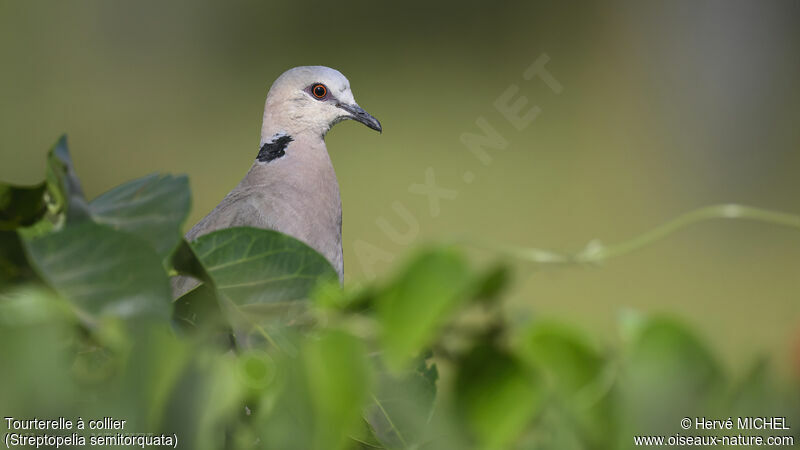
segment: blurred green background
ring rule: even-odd
[[[793,2],[462,2],[438,3],[416,0],[401,2],[113,1],[57,2],[0,0],[0,180],[28,184],[42,179],[45,153],[63,131],[68,133],[75,163],[89,198],[125,181],[154,171],[190,174],[194,198],[191,224],[202,217],[240,180],[256,155],[264,97],[272,81],[288,67],[318,63],[339,69],[349,78],[357,101],[384,124],[383,136],[352,122],[339,125],[326,137],[343,195],[346,279],[356,281],[387,272],[391,262],[363,268],[356,254],[356,242],[367,243],[398,262],[413,245],[460,236],[504,244],[576,251],[596,237],[609,244],[626,239],[690,209],[712,203],[735,202],[800,214],[800,161],[800,4]],[[800,356],[800,232],[745,221],[705,223],[601,267],[540,271],[519,263],[513,297],[521,314],[562,317],[611,337],[620,310],[667,311],[688,319],[736,367],[765,351],[787,372]],[[484,167],[458,139],[463,132],[477,132],[476,118],[484,117],[510,142],[506,150],[493,152],[494,162]],[[531,126],[517,132],[492,105],[512,83],[543,111]],[[441,200],[441,213],[433,218],[426,197],[408,192],[409,185],[424,182],[426,169],[433,167],[437,184],[458,191],[455,200]],[[408,228],[391,206],[397,201],[411,212],[420,230],[406,243],[395,242],[376,224],[382,216],[400,231]],[[565,88],[558,96],[539,80],[524,81],[522,71],[545,52],[551,58],[547,67]],[[474,182],[463,182],[465,172],[474,174]]]

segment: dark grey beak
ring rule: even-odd
[[[376,131],[382,132],[382,126],[378,120],[356,104],[349,104],[337,103],[336,106],[346,111],[350,114],[350,119],[357,121]]]

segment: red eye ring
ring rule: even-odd
[[[324,98],[327,94],[327,88],[322,84],[316,84],[312,86],[311,91],[315,98],[321,99]]]

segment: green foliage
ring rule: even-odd
[[[51,206],[55,218],[71,222],[75,220],[82,220],[88,216],[88,206],[69,154],[66,136],[62,136],[49,153],[46,176],[47,195],[45,199]]]
[[[0,230],[0,286],[6,285],[17,284],[33,277],[33,272],[27,262],[21,238],[17,232]]]
[[[145,313],[159,313],[167,317],[169,305],[168,277],[161,267],[161,260],[153,249],[137,238],[89,221],[67,226],[61,230],[28,240],[26,246],[30,261],[44,280],[61,295],[72,300],[74,306],[84,312],[96,315],[108,314],[123,317]]]
[[[481,448],[492,449],[500,449],[507,448],[531,422],[535,414],[541,408],[543,395],[540,380],[536,372],[527,369],[516,357],[489,344],[481,343],[461,361],[455,384],[456,404],[459,413],[476,436]]]
[[[85,202],[63,138],[49,154],[46,182],[32,188],[0,187],[0,400],[4,416],[78,419],[113,417],[127,420],[125,432],[176,435],[181,448],[204,449],[612,449],[631,448],[634,434],[675,434],[681,417],[749,415],[786,416],[790,424],[799,418],[797,384],[779,383],[762,360],[742,379],[729,375],[698,336],[679,321],[661,316],[626,315],[620,325],[622,345],[607,348],[571,326],[548,319],[508,322],[502,297],[511,276],[503,264],[475,270],[458,249],[431,247],[415,255],[386,282],[342,289],[330,264],[305,244],[274,231],[245,228],[222,229],[189,243],[179,238],[190,200],[186,177],[152,175],[120,186],[89,203]],[[167,277],[189,291],[173,301]]]
[[[466,263],[460,254],[450,249],[425,252],[410,263],[407,268],[383,293],[376,301],[376,307],[383,326],[383,337],[387,362],[397,368],[415,356],[416,352],[427,346],[434,337],[437,329],[464,299],[470,278]]]
[[[308,385],[312,406],[313,435],[311,449],[332,449],[345,448],[349,443],[347,438],[357,432],[361,419],[362,408],[368,397],[371,375],[367,364],[364,344],[354,337],[342,332],[334,331],[326,331],[316,339],[307,341],[302,351],[306,372],[308,376]]]
[[[303,243],[283,234],[274,231],[249,228],[232,228],[221,230],[199,237],[192,245],[202,265],[215,284],[218,291],[239,306],[306,299],[314,280],[336,278],[336,273],[327,260]]]
[[[21,226],[33,225],[46,211],[46,206],[44,195],[46,187],[45,182],[38,185],[30,187],[19,187],[8,185],[0,185],[0,231],[5,230],[13,230]]]
[[[563,324],[545,321],[538,321],[523,332],[519,340],[518,350],[521,357],[535,367],[546,372],[552,384],[569,394],[575,394],[579,392],[601,376],[604,362],[602,357],[597,350],[592,347],[579,332],[564,326]]]
[[[155,174],[124,184],[101,195],[90,203],[89,208],[94,221],[138,236],[149,243],[163,259],[171,253],[181,239],[180,228],[189,213],[190,205],[190,194],[188,188],[188,178],[184,176],[173,177]]]

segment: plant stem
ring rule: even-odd
[[[594,240],[588,243],[584,249],[574,255],[563,254],[553,251],[536,248],[525,248],[486,244],[475,244],[476,246],[497,251],[522,260],[539,264],[595,264],[636,251],[668,236],[690,225],[701,222],[714,219],[739,219],[748,220],[800,229],[800,215],[774,211],[735,204],[721,204],[702,207],[683,214],[668,222],[626,241],[610,245],[604,245],[598,240]]]

